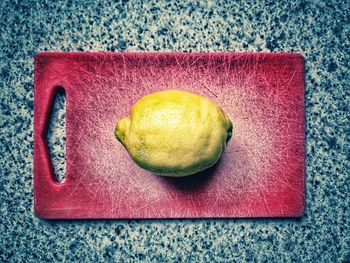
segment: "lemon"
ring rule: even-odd
[[[193,174],[206,169],[214,165],[219,159],[232,135],[232,123],[219,106],[207,98],[192,93],[176,90],[167,90],[150,94],[143,97],[131,108],[131,117],[126,117],[118,121],[116,127],[115,134],[118,140],[122,143],[129,153],[132,159],[141,167],[155,173],[166,176],[185,176]]]

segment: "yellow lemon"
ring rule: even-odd
[[[126,117],[118,121],[116,126],[115,135],[128,151],[132,159],[140,166],[145,169],[158,174],[168,176],[184,176],[193,174],[206,169],[214,165],[219,159],[232,135],[232,122],[217,104],[206,98],[192,93],[175,90],[168,90],[150,94],[141,98],[132,108],[130,117]]]

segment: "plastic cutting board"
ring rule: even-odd
[[[41,218],[174,218],[259,217],[298,217],[303,215],[305,203],[304,177],[305,171],[304,60],[300,54],[276,53],[89,53],[84,52],[58,53],[38,53],[35,58],[34,161],[34,199],[35,214]],[[219,162],[213,168],[193,176],[182,178],[165,178],[143,170],[132,161],[127,152],[114,136],[116,121],[129,114],[132,105],[144,95],[166,89],[179,89],[206,96],[221,106],[234,123],[233,136]],[[66,180],[62,183],[57,183],[54,178],[46,140],[46,133],[54,96],[58,86],[66,90]]]

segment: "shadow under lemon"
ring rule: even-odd
[[[175,177],[161,176],[157,174],[153,173],[154,176],[158,177],[159,180],[169,185],[182,192],[195,192],[199,191],[205,187],[214,176],[219,167],[219,163],[221,162],[221,157],[214,165],[207,169],[197,173],[188,176],[180,177]]]

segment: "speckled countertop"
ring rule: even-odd
[[[0,99],[0,140],[1,146],[0,173],[0,262],[97,262],[101,261],[192,262],[350,262],[350,163],[350,113],[349,63],[350,5],[345,1],[328,1],[324,3],[291,1],[269,4],[225,3],[226,1],[210,2],[153,4],[140,1],[114,3],[110,1],[13,1],[2,0],[0,4]],[[258,219],[140,220],[45,221],[37,219],[33,214],[33,185],[32,181],[33,143],[33,58],[37,51],[93,51],[247,51],[300,52],[306,57],[306,110],[307,124],[306,215],[299,219]]]

